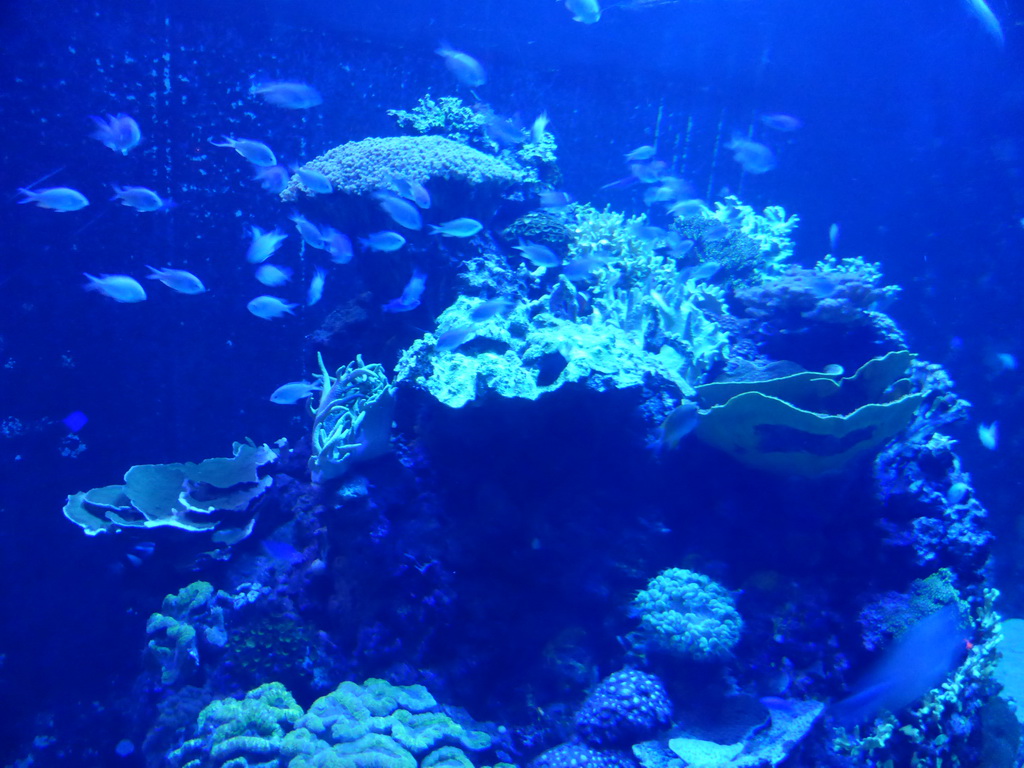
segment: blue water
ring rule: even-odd
[[[455,2],[80,2],[64,4],[11,0],[1,17],[0,442],[0,762],[14,766],[162,765],[165,753],[189,738],[201,707],[277,679],[306,707],[345,680],[385,677],[396,685],[425,684],[440,702],[505,728],[503,738],[475,764],[526,763],[574,735],[572,715],[600,679],[626,665],[663,678],[683,728],[692,698],[718,699],[729,686],[747,695],[831,702],[848,694],[873,657],[863,646],[858,616],[865,605],[947,566],[955,572],[976,611],[984,585],[999,587],[1003,616],[1021,615],[1019,506],[1020,372],[1006,361],[1022,355],[1019,260],[1024,251],[1024,8],[992,0],[1007,40],[1002,48],[959,1],[686,0],[609,7],[596,24],[582,24],[554,0]],[[791,262],[808,268],[830,251],[829,227],[838,225],[835,255],[875,261],[901,296],[885,309],[922,360],[943,365],[972,407],[968,418],[938,429],[952,437],[994,539],[965,553],[952,545],[928,563],[884,533],[917,513],[888,508],[869,458],[839,474],[810,479],[762,473],[687,438],[667,456],[651,452],[651,390],[564,389],[532,401],[489,395],[455,410],[410,386],[398,393],[389,453],[359,467],[370,490],[352,501],[306,472],[311,420],[307,407],[269,402],[278,385],[316,375],[318,350],[332,373],[360,355],[389,371],[466,287],[439,253],[475,247],[415,234],[399,255],[357,252],[346,266],[298,244],[285,203],[260,189],[246,160],[207,141],[227,134],[265,141],[286,164],[305,162],[344,142],[402,133],[387,109],[411,109],[424,94],[482,103],[528,127],[545,110],[557,144],[558,188],[581,202],[635,216],[645,211],[642,184],[606,186],[629,175],[622,154],[647,144],[709,204],[731,193],[758,210],[774,204],[800,216]],[[86,536],[60,513],[68,495],[121,481],[128,467],[229,456],[233,440],[287,441],[251,536],[211,560],[191,533],[167,528]],[[705,574],[737,593],[746,634],[726,663],[693,666],[628,648],[638,626],[629,601],[652,577],[671,566]],[[272,597],[229,614],[228,627],[254,644],[206,651],[186,679],[166,684],[147,646],[146,620],[167,596],[200,579],[235,594],[242,583],[262,582]],[[123,305],[82,289],[84,273],[146,275],[145,265],[186,269],[201,277],[209,292],[187,297],[146,279],[147,301]],[[280,260],[296,274],[282,290],[260,287],[244,257],[252,224],[291,233]],[[262,292],[302,304],[316,266],[330,267],[323,301],[271,322],[249,314],[245,303]],[[325,100],[310,110],[282,110],[248,94],[254,80],[312,83]],[[91,116],[124,112],[138,120],[144,140],[124,156],[91,139]],[[17,190],[53,173],[42,185],[80,189],[92,204],[65,214],[17,203]],[[499,231],[536,206],[535,190],[486,214],[479,248],[514,255]],[[488,82],[474,90],[457,82],[434,51],[442,40],[480,60]],[[767,174],[744,173],[725,145],[735,133],[766,143],[778,159]],[[109,201],[112,184],[148,186],[178,205],[143,214]],[[430,264],[423,303],[409,313],[383,313],[418,264]],[[791,765],[844,765],[827,748],[824,717]],[[980,760],[983,728],[976,719],[956,735],[963,760]],[[353,240],[394,224],[376,212],[345,220]],[[767,113],[799,117],[799,131],[773,132],[759,121]],[[994,452],[977,440],[977,426],[1000,423]],[[852,340],[838,335],[819,351],[838,359]],[[89,420],[74,433],[61,421],[77,410]],[[909,766],[907,748],[895,746],[884,757]],[[974,714],[987,699],[972,689]]]

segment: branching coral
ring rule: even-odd
[[[388,450],[393,406],[394,387],[389,383],[382,365],[376,364],[365,365],[360,355],[346,367],[338,370],[333,380],[323,363],[322,357],[318,355],[322,380],[322,392],[319,404],[311,407],[314,418],[312,433],[313,452],[309,461],[309,468],[317,482],[340,477],[349,471],[354,463],[380,456]]]

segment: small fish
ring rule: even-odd
[[[420,306],[420,298],[425,288],[426,274],[415,268],[413,274],[404,288],[401,296],[382,306],[383,311],[393,313],[410,311]]]
[[[635,162],[630,165],[630,171],[633,177],[638,181],[645,184],[651,184],[660,180],[668,168],[667,162],[656,160],[644,162]]]
[[[550,209],[561,209],[573,203],[573,197],[564,191],[550,190],[539,193],[539,202],[542,207]]]
[[[571,281],[576,282],[580,282],[588,280],[594,277],[594,271],[607,265],[607,258],[595,254],[593,255],[583,256],[577,257],[568,262],[562,270],[562,274]]]
[[[486,74],[479,62],[470,55],[452,48],[447,43],[442,41],[435,52],[443,58],[446,66],[459,82],[471,88],[479,87],[486,83]]]
[[[759,119],[762,124],[766,127],[781,132],[793,132],[799,130],[803,125],[802,121],[795,117],[785,114],[762,114]]]
[[[25,195],[25,199],[19,200],[20,204],[33,202],[39,207],[60,212],[67,212],[79,210],[89,205],[88,199],[81,193],[71,188],[63,187],[56,187],[43,189],[36,191],[19,187],[18,192]]]
[[[303,185],[316,194],[330,194],[334,191],[332,181],[321,171],[304,166],[295,169],[296,174]]]
[[[979,439],[983,446],[989,450],[996,450],[998,443],[998,422],[996,421],[989,424],[979,423],[977,430]]]
[[[141,284],[129,276],[125,275],[114,275],[102,274],[97,276],[86,273],[82,273],[90,281],[83,287],[88,291],[95,291],[120,303],[134,303],[146,300],[147,296]]]
[[[573,20],[586,24],[593,24],[600,20],[601,11],[598,0],[566,0],[565,7],[574,14]]]
[[[323,242],[323,250],[327,251],[334,263],[345,264],[351,261],[353,257],[353,249],[351,241],[348,236],[329,226],[325,226],[320,231]]]
[[[300,381],[293,381],[280,386],[270,396],[270,401],[276,404],[289,405],[295,404],[309,397],[312,393],[321,389],[323,385],[321,381],[312,382]]]
[[[390,182],[395,188],[399,196],[416,204],[422,210],[430,209],[432,202],[429,192],[423,184],[403,177],[391,177]]]
[[[688,268],[680,271],[680,276],[686,280],[693,280],[696,282],[700,282],[709,280],[720,270],[722,265],[718,262],[714,261],[706,261],[697,266]]]
[[[254,175],[254,178],[259,181],[263,189],[273,194],[278,194],[286,188],[290,178],[289,170],[285,166],[277,165],[259,169]]]
[[[383,252],[394,252],[405,246],[406,240],[401,234],[388,230],[370,233],[366,238],[359,238],[359,242],[364,249],[373,250]]]
[[[77,410],[71,412],[60,421],[72,432],[78,432],[87,424],[89,420],[86,414]]]
[[[733,151],[734,160],[741,165],[744,171],[753,174],[762,174],[775,168],[778,163],[774,154],[766,145],[742,137],[735,134],[732,139],[725,147]]]
[[[673,450],[677,448],[682,439],[692,432],[696,427],[699,420],[699,409],[696,403],[692,401],[685,401],[668,414],[658,431],[660,446],[663,450]]]
[[[1014,354],[1005,352],[998,353],[995,353],[995,360],[1000,370],[1005,371],[1013,371],[1017,369],[1018,363]]]
[[[267,83],[255,84],[250,88],[250,95],[261,96],[266,102],[279,107],[297,110],[308,109],[323,104],[323,99],[319,92],[312,86],[299,82],[276,81]]]
[[[837,250],[840,229],[838,223],[832,223],[829,228],[829,237],[830,253],[835,254]]]
[[[307,292],[307,306],[313,306],[321,300],[325,284],[326,274],[326,270],[316,267]]]
[[[1001,49],[1004,45],[1005,41],[1001,25],[998,19],[984,0],[966,0],[967,5],[969,10],[981,24],[985,32],[991,36]]]
[[[487,137],[497,144],[504,146],[513,146],[522,144],[527,140],[527,135],[518,119],[519,118],[506,118],[496,113],[491,109],[478,107],[477,112],[484,115],[484,132]]]
[[[545,135],[547,126],[550,121],[546,112],[542,112],[535,120],[532,125],[530,133],[532,142],[539,145],[543,140]]]
[[[98,129],[90,136],[98,140],[110,149],[120,152],[125,155],[140,143],[142,138],[140,129],[136,121],[131,117],[122,113],[115,116],[107,115],[105,119],[95,116],[91,117]]]
[[[623,155],[628,162],[640,162],[652,159],[656,153],[655,147],[650,145],[643,145]]]
[[[534,264],[540,267],[554,267],[561,264],[561,259],[549,247],[524,240],[520,238],[518,246],[514,246],[514,249],[519,251],[523,256]]]
[[[730,235],[730,229],[726,224],[719,222],[714,222],[701,233],[700,238],[701,242],[715,242],[724,239]]]
[[[110,200],[120,200],[123,205],[141,212],[149,212],[169,209],[176,205],[171,199],[164,200],[154,191],[144,187],[121,187],[113,184],[114,196]]]
[[[289,218],[295,225],[298,232],[305,243],[314,248],[319,249],[324,249],[324,241],[320,230],[317,225],[310,222],[303,216],[297,212],[292,214]]]
[[[255,316],[268,320],[277,318],[286,314],[294,314],[293,310],[299,305],[286,302],[278,297],[263,295],[252,299],[247,305],[247,309]]]
[[[279,249],[283,240],[287,238],[287,234],[282,233],[276,229],[270,232],[265,232],[253,224],[251,228],[252,240],[247,252],[246,258],[248,262],[256,264],[264,262]]]
[[[476,326],[471,324],[470,325],[456,326],[438,334],[435,349],[442,351],[451,351],[457,348],[471,339],[476,331]]]
[[[466,238],[474,236],[482,230],[483,226],[480,222],[474,219],[464,217],[448,221],[436,226],[432,225],[430,234],[435,235],[441,235],[447,237],[453,237]]]
[[[249,139],[236,139],[226,136],[222,136],[222,143],[215,142],[212,138],[207,140],[215,147],[225,147],[233,149],[246,160],[258,166],[268,167],[277,165],[277,160],[273,151],[264,143]]]
[[[505,314],[514,306],[514,302],[506,298],[499,297],[494,299],[488,300],[474,307],[470,314],[471,319],[476,323],[482,323],[500,314]]]
[[[193,295],[206,292],[206,288],[200,279],[189,271],[169,268],[159,269],[146,265],[151,272],[147,278],[158,280],[175,291],[184,294]]]
[[[267,263],[263,263],[257,269],[255,275],[256,279],[261,283],[269,287],[278,287],[285,284],[291,280],[293,272],[290,268],[282,267]]]
[[[421,216],[418,208],[406,200],[390,193],[378,191],[373,195],[384,212],[398,225],[411,230],[421,230],[423,225]]]

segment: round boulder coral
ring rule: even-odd
[[[595,749],[585,744],[570,742],[555,747],[546,751],[533,760],[529,768],[638,768],[638,764],[629,753],[617,750],[603,750]]]
[[[642,631],[649,642],[668,651],[702,660],[710,660],[729,656],[739,637],[743,622],[735,606],[732,594],[707,576],[683,569],[672,568],[666,570],[650,581],[647,588],[638,593],[634,601],[634,612],[640,619]]]
[[[606,678],[591,692],[577,714],[575,722],[577,732],[583,740],[593,747],[628,747],[636,743],[650,739],[670,722],[672,706],[664,687],[656,676],[628,669],[614,673]]]

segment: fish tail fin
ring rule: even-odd
[[[26,188],[18,188],[18,192],[26,196],[22,199],[17,201],[19,204],[23,204],[31,202],[37,198],[38,198],[38,194]]]

